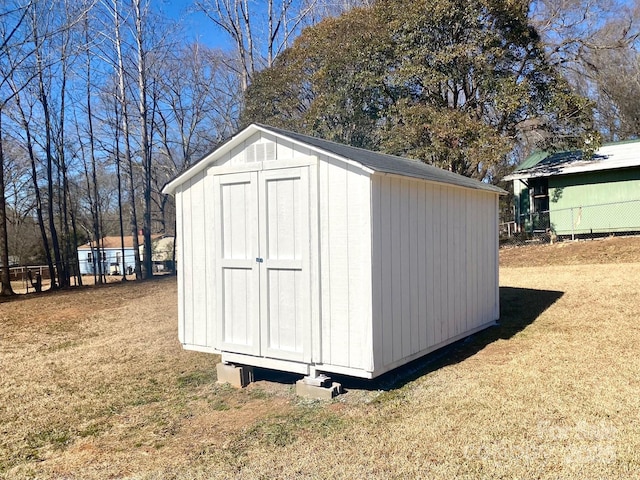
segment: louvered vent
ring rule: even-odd
[[[256,144],[252,144],[248,146],[247,147],[245,151],[246,161],[247,163],[251,163],[256,161],[255,156],[256,148]]]
[[[246,163],[255,162],[275,160],[275,143],[271,142],[267,142],[265,143],[256,143],[249,145],[246,149]]]
[[[266,161],[275,160],[276,158],[276,147],[275,143],[271,142],[270,142],[262,144],[264,147],[264,160]]]

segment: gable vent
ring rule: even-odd
[[[256,143],[249,145],[246,149],[246,162],[259,162],[264,161],[275,160],[275,142],[267,142],[265,143]]]

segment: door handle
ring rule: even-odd
[[[263,263],[263,258],[257,257],[256,260],[257,263]]]

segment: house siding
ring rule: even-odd
[[[551,229],[558,235],[633,231],[640,231],[640,210],[637,205],[631,206],[625,202],[640,201],[640,168],[611,171],[606,171],[549,177],[549,197]]]
[[[110,273],[110,267],[112,263],[118,263],[119,275],[129,267],[133,268],[135,264],[134,250],[130,248],[124,248],[124,258],[122,258],[122,248],[109,248],[99,249],[95,246],[93,250],[86,248],[79,248],[78,252],[80,272],[83,275],[92,275],[98,273],[97,262],[92,261],[95,256],[103,256],[102,265],[102,271],[105,275]],[[91,253],[91,259],[88,257]],[[100,251],[103,255],[100,255]]]

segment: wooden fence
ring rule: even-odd
[[[10,277],[11,281],[24,281],[27,277],[27,272],[31,272],[34,279],[36,274],[40,274],[42,279],[50,279],[50,273],[48,268],[45,264],[44,266],[32,266],[10,267]]]

